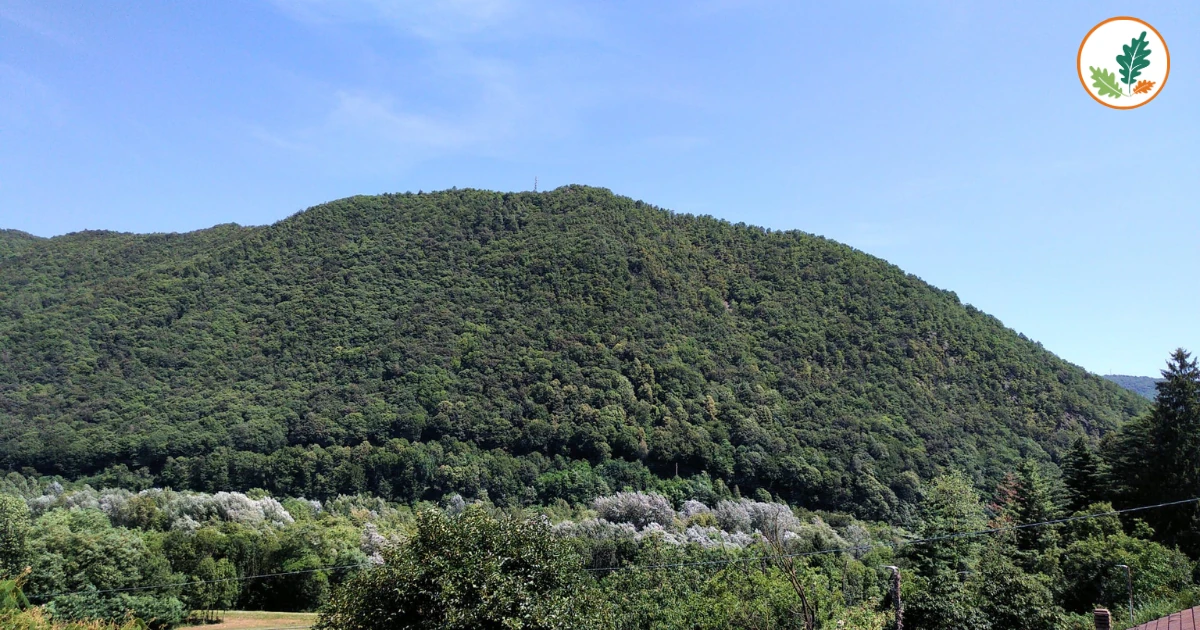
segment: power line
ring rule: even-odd
[[[1086,520],[1102,517],[1199,502],[1200,497],[1116,510],[1099,513],[1074,516],[1031,523],[1006,526],[968,532],[961,532],[904,541],[783,554],[776,554],[717,560],[645,565],[627,565],[614,567],[584,568],[590,572],[635,569],[649,569],[678,568],[694,566],[745,563],[786,558],[798,558],[838,553],[844,553],[885,548],[896,548],[954,539],[979,536]]]

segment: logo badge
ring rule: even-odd
[[[1159,32],[1145,21],[1131,17],[1114,17],[1099,23],[1088,32],[1080,46],[1077,58],[1077,68],[1081,82],[1093,99],[1108,107],[1116,109],[1132,109],[1144,105],[1157,97],[1165,85],[1170,71],[1170,59],[1166,44]]]

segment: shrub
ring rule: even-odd
[[[185,614],[184,606],[177,598],[159,596],[122,594],[110,597],[105,597],[95,593],[82,593],[56,597],[46,607],[56,621],[79,621],[96,620],[117,624],[125,622],[132,618],[143,621],[147,627],[153,630],[173,627],[181,622]]]
[[[11,495],[0,495],[0,578],[7,576],[12,577],[21,570],[27,555],[27,539],[30,527],[30,512],[23,498]]]
[[[621,492],[614,495],[595,499],[594,506],[600,518],[617,523],[629,523],[639,528],[645,527],[651,523],[667,526],[672,525],[675,519],[675,513],[669,501],[663,496],[651,493],[633,492]]]
[[[525,629],[598,627],[600,607],[581,578],[578,561],[567,542],[554,535],[545,520],[523,520],[489,515],[481,506],[468,506],[457,516],[431,509],[418,513],[415,536],[398,546],[383,549],[384,565],[359,574],[338,590],[321,610],[316,628],[324,630],[384,630],[404,628],[521,628]]]
[[[87,621],[70,621],[52,620],[43,608],[37,607],[22,611],[13,610],[7,611],[0,611],[0,628],[7,630],[146,630],[147,626],[141,621],[134,619],[125,620],[118,624],[109,623],[95,620]]]

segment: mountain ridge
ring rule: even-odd
[[[669,482],[676,469],[692,485],[757,489],[816,507],[851,505],[864,514],[892,517],[913,501],[914,479],[951,465],[969,470],[981,482],[998,477],[1022,456],[1051,460],[1077,434],[1098,435],[1144,409],[1144,401],[1060,359],[947,292],[851,247],[799,231],[775,231],[662,210],[594,187],[570,186],[539,194],[466,190],[353,197],[326,203],[264,227],[221,226],[182,235],[77,235],[45,239],[0,262],[0,334],[0,466],[73,476],[105,474],[209,490],[268,486],[296,495],[367,491],[410,501],[452,491],[510,502],[576,499],[604,486],[616,489]]]
[[[1109,374],[1102,377],[1149,400],[1154,400],[1156,396],[1157,392],[1156,384],[1162,380],[1161,378],[1141,376]]]

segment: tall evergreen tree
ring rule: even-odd
[[[1163,380],[1157,384],[1157,396],[1150,413],[1129,423],[1122,431],[1120,439],[1114,441],[1109,454],[1114,478],[1120,485],[1120,494],[1125,504],[1146,504],[1179,500],[1200,496],[1200,368],[1188,352],[1178,348],[1171,356],[1166,369],[1162,371]],[[1179,545],[1193,552],[1200,550],[1200,539],[1196,505],[1190,504],[1146,512],[1146,518],[1165,542]]]
[[[1019,525],[1028,525],[1053,520],[1061,514],[1054,500],[1054,492],[1051,481],[1043,474],[1038,463],[1028,458],[1019,466],[1017,475],[1018,481],[1016,500],[1016,520]],[[1051,575],[1057,574],[1060,534],[1058,525],[1022,528],[1015,532],[1017,550],[1016,561],[1026,572],[1039,572]]]
[[[1026,459],[1018,468],[1017,518],[1019,524],[1024,525],[1052,520],[1059,515],[1059,510],[1054,501],[1051,481],[1043,475],[1038,464],[1034,460]],[[1021,530],[1018,539],[1019,546],[1023,549],[1043,551],[1058,538],[1052,527],[1038,527]]]
[[[937,478],[931,482],[921,505],[921,536],[927,538],[939,538],[983,529],[986,525],[985,513],[981,502],[969,479],[957,471]],[[951,537],[924,544],[907,547],[905,553],[909,560],[908,566],[925,577],[932,579],[943,571],[954,572],[970,569],[978,555],[980,543],[976,537]]]
[[[1161,457],[1160,464],[1165,470],[1157,489],[1162,500],[1180,499],[1200,496],[1200,370],[1195,359],[1181,347],[1173,353],[1166,370],[1162,372],[1164,380],[1157,384],[1157,396],[1151,415]],[[1158,530],[1168,541],[1196,548],[1197,506],[1191,505],[1161,511],[1156,518]]]
[[[1071,513],[1083,510],[1088,506],[1108,499],[1108,491],[1103,462],[1085,437],[1081,436],[1076,439],[1071,448],[1064,456],[1061,465],[1063,480],[1066,489],[1067,509]]]

